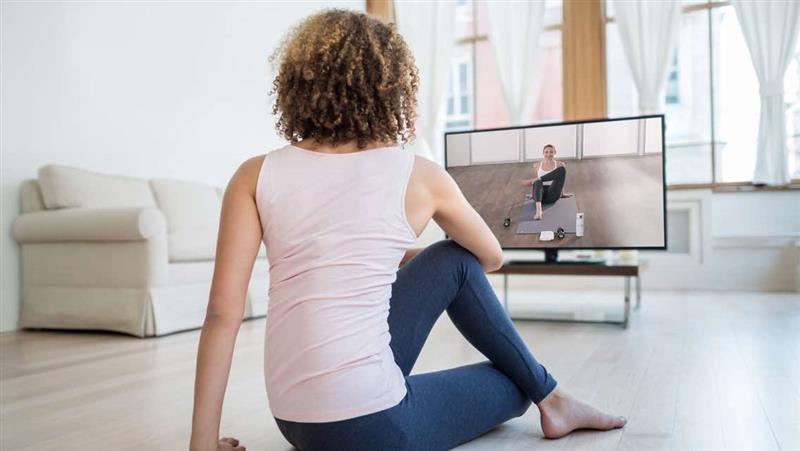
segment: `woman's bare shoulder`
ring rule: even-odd
[[[441,173],[443,168],[440,165],[429,159],[425,157],[414,154],[414,164],[413,171],[428,174]]]
[[[416,154],[410,180],[411,190],[417,190],[421,189],[430,194],[436,197],[439,192],[446,191],[454,182],[452,176],[439,164],[425,157]]]
[[[261,170],[263,164],[267,154],[250,157],[241,163],[231,178],[228,185],[229,188],[233,187],[247,191],[254,194],[256,190],[256,187]]]
[[[264,154],[249,158],[240,164],[239,170],[251,174],[254,172],[258,174],[264,161],[268,154]]]
[[[417,177],[423,180],[435,183],[445,181],[452,178],[447,170],[440,164],[423,156],[415,155],[415,158],[412,176]]]

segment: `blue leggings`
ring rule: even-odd
[[[328,450],[446,450],[480,436],[505,421],[523,415],[533,402],[538,403],[555,388],[556,382],[543,366],[537,362],[520,337],[495,294],[483,270],[475,256],[452,240],[443,240],[428,247],[400,268],[393,286],[388,319],[391,337],[391,346],[397,363],[406,377],[407,394],[398,405],[382,411],[340,421],[320,423],[303,423],[275,419],[284,437],[293,445],[303,451]],[[490,360],[431,373],[409,375],[435,322],[445,309],[460,333]]]

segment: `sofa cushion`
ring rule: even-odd
[[[49,164],[41,167],[38,172],[39,183],[44,203],[47,209],[66,208],[138,207],[156,207],[155,200],[146,180],[132,177],[104,174],[72,167]]]
[[[33,179],[23,180],[20,189],[20,201],[21,213],[28,213],[45,210],[45,207],[38,181]]]
[[[217,234],[221,208],[221,199],[217,190],[214,186],[196,182],[167,179],[151,179],[150,184],[158,205],[165,216],[167,224],[169,257],[170,261],[186,261],[213,260],[215,256]]]

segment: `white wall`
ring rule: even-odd
[[[519,162],[520,150],[521,142],[520,144],[521,129],[514,129],[510,130],[500,130],[488,132],[471,133],[472,164],[483,164],[498,163]]]
[[[719,193],[714,195],[711,210],[712,220],[712,237],[720,238],[779,236],[800,235],[800,192],[794,191],[777,191],[768,193],[749,192],[735,193]]]
[[[659,153],[663,151],[662,140],[662,131],[661,120],[658,118],[649,118],[644,120],[645,124],[645,134],[644,153],[647,154]]]
[[[556,159],[576,158],[577,133],[578,125],[564,125],[558,126],[536,127],[525,129],[525,139],[524,143],[525,147],[525,158],[528,160],[539,160],[543,158],[543,149],[545,145],[550,144],[556,148]]]
[[[448,167],[516,162],[520,161],[519,153],[521,144],[524,162],[542,159],[543,147],[547,144],[552,144],[557,150],[557,159],[569,159],[583,157],[648,154],[661,153],[662,146],[661,120],[657,118],[650,118],[563,125],[555,125],[507,130],[483,131],[468,133],[461,133],[447,136]]]
[[[470,154],[471,134],[467,133],[460,133],[462,134],[447,135],[447,141],[446,145],[447,149],[447,167],[460,166],[468,166],[470,163]]]
[[[583,155],[588,157],[608,155],[619,155],[623,154],[636,155],[639,147],[638,138],[639,120],[614,121],[589,123],[583,125]]]
[[[340,6],[363,10],[364,1],[245,3],[72,3],[2,3],[2,138],[0,142],[1,216],[2,229],[1,252],[0,330],[15,330],[19,311],[19,257],[17,244],[10,238],[9,227],[19,210],[18,187],[22,180],[35,177],[38,166],[48,163],[66,164],[99,171],[145,177],[172,177],[224,185],[237,166],[245,159],[281,145],[268,104],[268,56],[286,29],[298,20],[321,7]]]
[[[799,269],[800,221],[800,192],[767,192],[713,193],[709,190],[668,191],[668,209],[688,212],[689,252],[647,253],[642,254],[652,263],[643,279],[653,288],[712,289],[765,291],[797,291],[800,287]]]

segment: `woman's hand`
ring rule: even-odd
[[[404,265],[415,256],[425,248],[409,248],[405,253],[399,264],[399,266],[403,266]]]
[[[533,179],[526,179],[520,181],[521,186],[532,186],[533,184]]]
[[[239,446],[239,442],[236,438],[228,437],[224,437],[219,440],[217,446],[217,451],[246,451],[246,448],[243,446]]]

